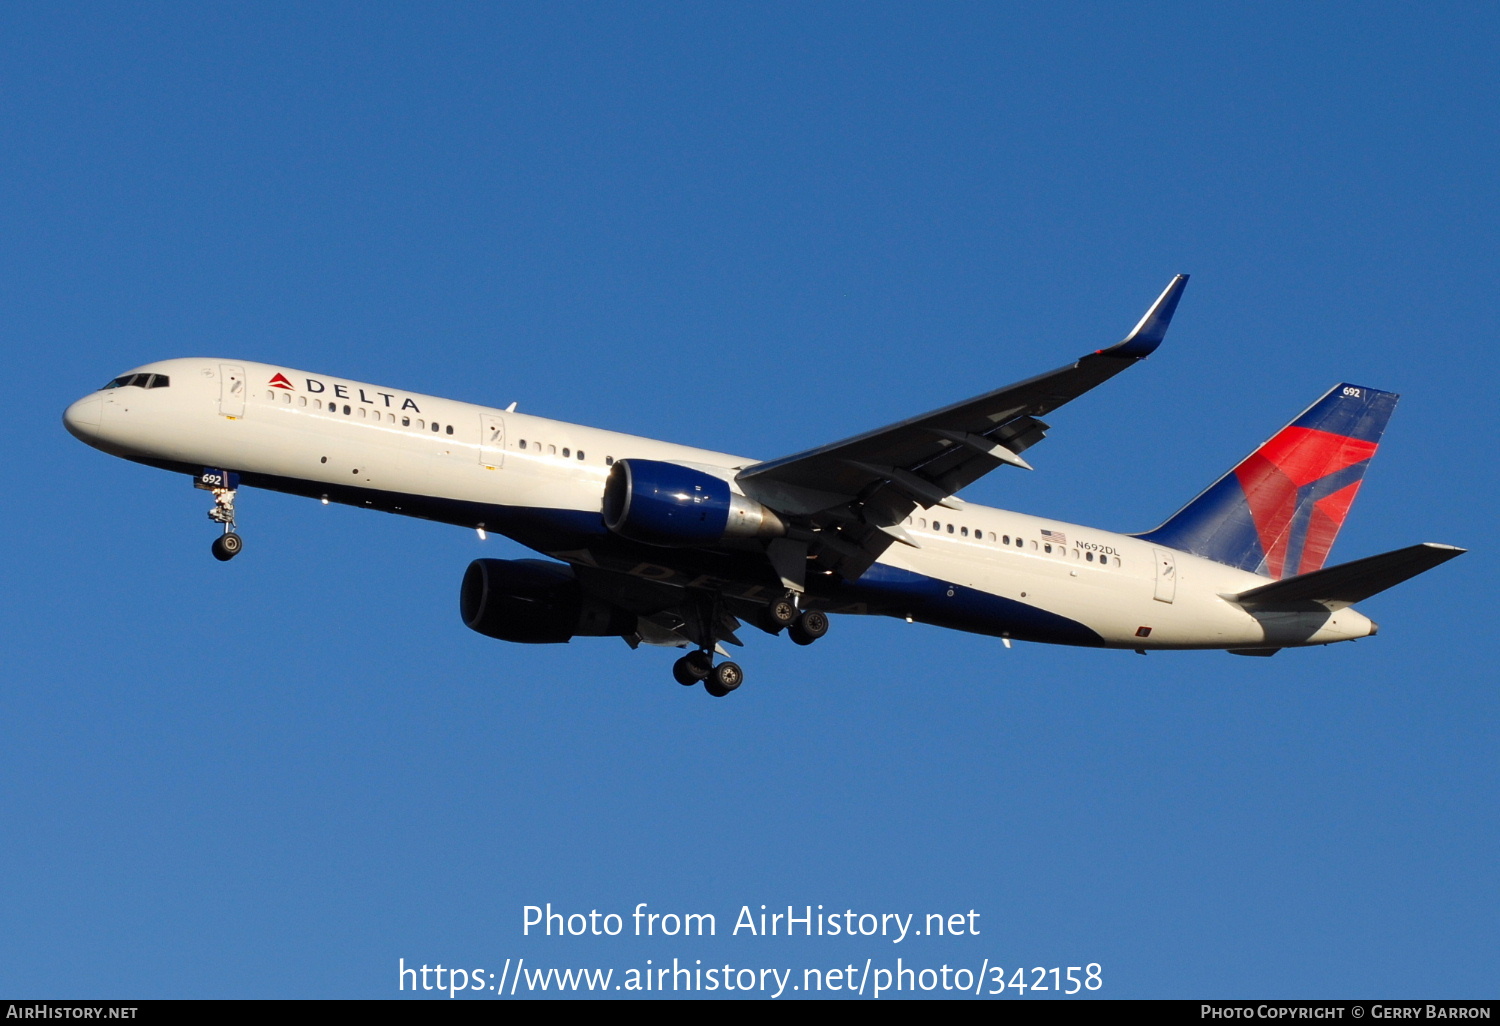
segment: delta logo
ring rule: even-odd
[[[377,391],[374,397],[369,396],[363,387],[338,383],[330,385],[318,379],[308,377],[305,381],[305,392],[314,395],[330,392],[334,398],[354,400],[369,406],[382,406],[393,409],[397,404],[393,401],[398,398],[397,394]],[[269,387],[290,391],[297,391],[296,386],[281,372],[277,372],[268,381]],[[409,397],[400,396],[399,408],[404,411],[422,412],[417,403]],[[358,392],[357,398],[352,392]]]

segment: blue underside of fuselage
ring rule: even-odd
[[[241,472],[242,484],[364,508],[372,509],[503,534],[532,549],[551,554],[582,552],[599,568],[671,584],[729,591],[759,590],[767,599],[781,588],[762,554],[748,551],[666,548],[631,542],[608,530],[600,512],[495,505],[445,498],[304,481],[299,479]],[[858,612],[904,618],[973,633],[1047,643],[1097,647],[1105,644],[1098,633],[1077,621],[1018,601],[876,562],[855,582],[832,576],[814,576],[807,582],[808,604],[835,612]],[[196,475],[202,468],[151,460],[139,462]]]
[[[886,615],[900,616],[943,627],[974,633],[1051,643],[1081,646],[1103,646],[1101,635],[1077,621],[1018,601],[876,562],[856,581],[842,583],[838,591]]]

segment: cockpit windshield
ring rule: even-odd
[[[160,374],[142,373],[137,373],[114,378],[103,387],[104,390],[123,387],[161,388],[169,387],[170,381],[169,376]]]

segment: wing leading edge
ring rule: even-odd
[[[1178,274],[1124,340],[1109,348],[1093,352],[1062,368],[840,442],[747,467],[736,476],[745,494],[786,515],[807,518],[811,530],[800,540],[821,563],[850,579],[858,577],[893,540],[914,544],[898,526],[917,506],[962,506],[954,494],[997,467],[1008,464],[1030,469],[1019,454],[1043,438],[1048,426],[1038,418],[1080,396],[1149,355],[1161,344],[1189,277]],[[782,564],[788,554],[778,552],[774,561]]]

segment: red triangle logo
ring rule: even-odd
[[[269,381],[270,386],[294,391],[294,387],[284,374],[278,372]]]

